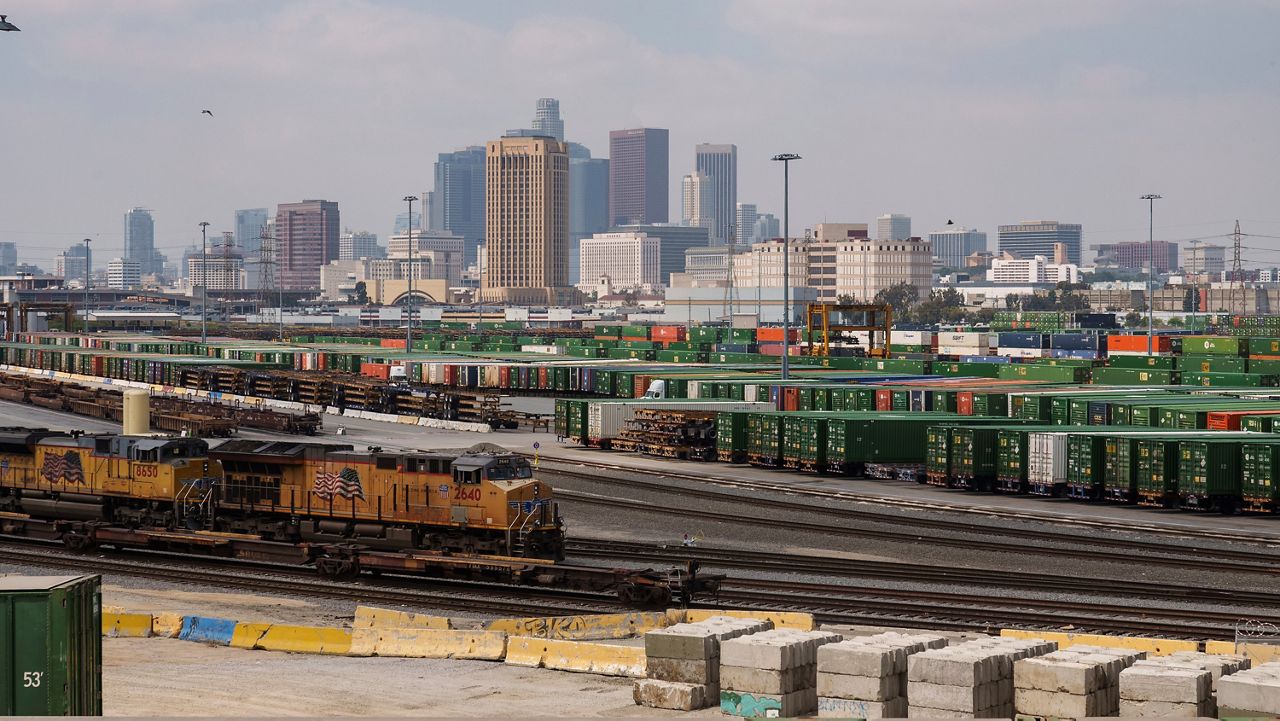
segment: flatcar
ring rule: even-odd
[[[256,534],[266,539],[320,543],[354,543],[372,548],[421,549],[556,559],[564,558],[563,525],[550,486],[535,478],[527,459],[487,443],[464,451],[390,452],[373,447],[358,453],[348,445],[242,440],[232,440],[215,447],[209,455],[220,463],[224,477],[216,498],[216,530]]]

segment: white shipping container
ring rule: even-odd
[[[535,353],[551,355],[565,355],[565,346],[555,345],[521,345],[521,351],[528,353]]]
[[[934,334],[930,331],[907,331],[893,330],[891,333],[891,344],[908,345],[927,345],[931,344]]]
[[[996,349],[996,355],[1000,356],[1016,358],[1040,358],[1045,357],[1045,351],[1041,349],[1010,347],[1000,347]]]
[[[990,346],[990,338],[988,333],[972,332],[961,332],[957,333],[940,333],[938,336],[939,345],[977,347],[985,349]]]
[[[1049,487],[1067,483],[1067,448],[1068,432],[1033,432],[1028,434],[1027,456],[1028,460],[1028,481],[1031,486]]]
[[[936,352],[940,355],[988,355],[988,348],[979,348],[967,346],[949,345],[939,345]]]
[[[628,401],[604,401],[592,402],[588,404],[587,435],[592,443],[615,438],[625,427],[626,421],[634,418],[636,409],[674,409],[720,411],[768,411],[776,409],[772,403],[739,401],[681,400],[645,400]]]

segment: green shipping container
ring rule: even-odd
[[[0,578],[0,716],[94,716],[102,714],[101,674],[102,666],[100,576],[7,576]]]
[[[1142,505],[1165,507],[1173,504],[1176,500],[1178,492],[1179,454],[1179,441],[1174,439],[1148,439],[1144,438],[1137,441],[1137,462],[1136,483],[1138,503]]]
[[[1066,497],[1092,501],[1103,496],[1105,477],[1106,436],[1092,434],[1072,434],[1068,436],[1067,475]]]
[[[1184,509],[1234,511],[1241,495],[1240,460],[1240,440],[1184,440],[1179,446],[1179,470],[1178,493],[1180,504]]]
[[[1249,351],[1249,342],[1247,338],[1212,336],[1183,336],[1182,340],[1182,354],[1187,355],[1221,355],[1234,356],[1247,355]]]
[[[1242,443],[1240,456],[1241,484],[1241,507],[1246,510],[1268,512],[1280,508],[1280,441]]]
[[[1027,456],[1027,434],[1024,430],[1002,429],[998,435],[998,453],[996,478],[998,491],[1010,493],[1022,493],[1026,491],[1026,482],[1028,469]]]

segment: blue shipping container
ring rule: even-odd
[[[998,347],[1041,349],[1045,347],[1045,335],[1040,333],[1016,332],[1002,332],[998,334]]]
[[[1050,340],[1051,348],[1065,350],[1098,350],[1100,346],[1100,335],[1091,333],[1069,333],[1052,335]]]

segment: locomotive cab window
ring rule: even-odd
[[[394,456],[381,456],[376,458],[376,468],[380,470],[397,470],[397,458]]]
[[[481,483],[481,469],[472,469],[454,468],[454,479],[456,483],[463,485],[475,485]]]

